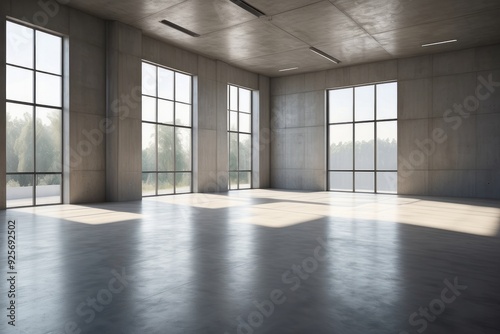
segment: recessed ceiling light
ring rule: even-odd
[[[437,42],[425,44],[422,45],[422,47],[434,46],[437,45],[444,44],[457,42],[457,40],[455,39],[451,39],[453,40],[449,40]]]
[[[265,16],[265,13],[264,13],[246,2],[242,0],[230,0],[231,2],[235,4],[252,14],[258,17]]]
[[[193,37],[200,37],[200,35],[187,29],[176,24],[167,20],[162,20],[161,23],[177,30],[184,33],[189,35]]]
[[[310,51],[311,51],[319,55],[332,62],[336,64],[339,64],[341,61],[326,53],[320,50],[313,47],[310,47]]]
[[[288,71],[296,70],[300,67],[294,67],[290,68],[280,69],[279,72],[283,72]]]

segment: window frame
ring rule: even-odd
[[[254,137],[253,120],[254,120],[253,97],[254,91],[248,88],[229,83],[227,85],[227,121],[228,155],[228,190],[244,190],[253,189],[253,141]],[[250,169],[240,169],[240,136],[241,134],[250,136]],[[237,169],[231,169],[230,157],[231,153],[231,134],[236,134],[238,138],[237,145],[238,160],[237,163]],[[241,111],[240,104],[240,90],[248,91],[250,98],[249,112]],[[240,130],[240,114],[250,115],[250,132],[244,132]],[[247,173],[250,175],[249,180],[249,187],[241,187],[241,173]],[[231,93],[231,87],[237,88],[237,93],[236,100],[237,110],[231,109],[231,104],[233,97]],[[237,131],[231,130],[231,113],[237,112]],[[237,188],[231,188],[231,173],[237,173],[238,177]]]
[[[6,27],[9,22],[32,30],[33,36],[33,63],[31,68],[20,65],[8,63],[6,54],[5,63],[5,70],[9,67],[14,68],[31,71],[33,78],[33,102],[28,102],[8,99],[6,95],[5,101],[5,105],[12,104],[27,106],[31,107],[33,111],[33,172],[10,172],[6,171],[5,177],[21,175],[31,175],[33,184],[32,197],[32,205],[8,206],[9,198],[6,199],[7,208],[17,208],[41,206],[58,205],[63,204],[65,182],[64,174],[65,170],[64,166],[65,156],[64,124],[65,120],[64,105],[65,100],[64,98],[65,74],[64,39],[63,35],[32,25],[6,18]],[[58,109],[61,113],[61,172],[37,172],[37,153],[36,132],[37,126],[36,122],[37,118],[37,108]],[[61,50],[60,74],[39,70],[37,68],[37,31],[60,38]],[[57,76],[61,81],[61,95],[60,106],[47,105],[37,103],[37,73],[53,76]],[[37,204],[37,177],[40,175],[59,175],[61,180],[60,185],[60,197],[58,203],[51,203]],[[7,51],[8,36],[6,30],[6,42],[5,46]],[[7,123],[5,132],[7,135]],[[6,77],[6,85],[8,85]],[[6,185],[6,192],[8,188]]]
[[[141,186],[142,197],[145,198],[149,197],[166,196],[193,193],[194,183],[194,173],[193,168],[194,164],[193,160],[194,154],[193,150],[194,146],[194,128],[193,124],[194,116],[194,75],[158,64],[143,59],[141,62],[141,73],[144,64],[154,66],[156,73],[155,96],[144,93],[143,86],[143,75],[141,75],[141,100],[145,97],[155,99],[156,122],[144,120],[141,112],[141,128],[145,123],[156,126],[155,145],[155,170],[149,171],[143,170],[141,163],[141,174],[143,178],[145,174],[155,174],[155,189],[154,194],[144,194],[144,190]],[[159,171],[159,138],[158,134],[159,126],[169,127],[173,128],[173,154],[174,158],[172,171]],[[189,170],[183,171],[178,171],[176,164],[177,149],[176,138],[176,129],[190,129],[190,161]],[[158,74],[160,69],[167,70],[173,72],[173,99],[169,99],[159,96],[159,76]],[[190,77],[190,103],[177,101],[176,90],[176,73]],[[159,101],[165,101],[173,103],[173,124],[159,122]],[[178,103],[189,106],[190,110],[189,116],[190,118],[190,126],[176,124],[176,112]],[[159,176],[163,174],[168,175],[173,175],[173,192],[166,194],[159,193]],[[190,174],[190,184],[188,192],[182,191],[178,193],[177,184],[178,174]],[[142,158],[142,149],[141,151],[141,160]]]
[[[328,191],[337,192],[357,193],[398,194],[397,183],[396,179],[396,191],[387,191],[379,190],[377,178],[379,173],[398,173],[397,150],[396,153],[396,169],[378,169],[378,124],[385,123],[395,122],[397,131],[398,120],[397,113],[395,118],[390,118],[378,119],[377,87],[381,85],[394,83],[396,86],[396,114],[398,105],[397,96],[399,86],[396,80],[380,82],[367,84],[338,87],[326,90],[326,110],[327,142],[326,149],[327,171],[326,186]],[[331,133],[330,129],[332,125],[352,125],[352,169],[331,169],[331,161],[330,144]],[[374,142],[373,151],[373,169],[356,169],[356,124],[373,124],[373,138]],[[330,92],[343,89],[352,89],[352,121],[330,122],[330,111],[331,101]],[[356,88],[368,87],[373,85],[373,119],[356,121]],[[337,190],[332,187],[331,173],[335,173],[340,172],[352,173],[352,190]],[[356,173],[369,173],[373,174],[373,191],[356,190]],[[396,146],[397,144],[397,132],[396,134]]]

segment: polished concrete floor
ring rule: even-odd
[[[0,282],[0,333],[97,333],[101,334],[184,333],[360,334],[441,333],[500,333],[500,202],[462,199],[416,198],[387,195],[252,190],[209,195],[195,194],[146,199],[141,202],[79,206],[67,205],[0,211],[0,232],[3,268],[6,277],[7,219],[16,220],[17,250],[17,273],[16,327],[8,326],[6,315],[8,285],[5,278]]]

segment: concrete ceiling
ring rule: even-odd
[[[356,64],[454,50],[500,42],[500,0],[292,0],[246,0],[252,6],[267,14],[259,19],[227,0],[72,0],[69,5],[103,18],[120,21],[142,29],[145,34],[189,50],[271,77],[335,68]],[[182,33],[160,23],[163,18],[202,35],[197,38]],[[342,61],[337,65],[309,51],[311,45]],[[422,44],[457,38],[456,43],[423,48]],[[278,72],[281,68],[299,67],[298,71]]]

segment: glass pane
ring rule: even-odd
[[[150,65],[152,64],[142,63],[142,94],[154,96],[156,97],[157,85],[157,81],[156,66]]]
[[[353,122],[353,88],[344,88],[346,89],[329,90],[329,123],[346,122]]]
[[[237,172],[230,172],[229,175],[229,189],[232,190],[237,190],[238,188],[238,181],[239,173]]]
[[[251,114],[240,113],[239,116],[240,123],[239,126],[240,126],[239,131],[242,132],[250,133],[251,131]]]
[[[165,126],[159,125],[158,128],[158,171],[174,171],[175,166],[174,163],[174,127],[170,126]]]
[[[238,111],[238,88],[234,86],[229,86],[230,102],[230,110],[237,111]]]
[[[191,76],[183,74],[176,72],[175,75],[175,100],[178,102],[191,103]]]
[[[355,169],[360,170],[374,170],[374,158],[375,160],[374,151],[375,142],[374,133],[374,123],[362,123],[358,124],[355,124]]]
[[[173,194],[174,192],[174,174],[172,173],[159,173],[158,176],[158,195],[164,195]]]
[[[62,202],[61,192],[62,188],[61,175],[45,174],[46,175],[40,174],[42,175],[37,175],[36,198],[36,205],[57,204]]]
[[[329,188],[330,190],[343,191],[353,191],[353,173],[351,172],[330,172],[329,175],[329,184],[330,182]]]
[[[34,30],[24,26],[7,21],[6,28],[6,43],[7,41],[6,50],[6,62],[10,64],[31,68],[33,68],[34,38]]]
[[[330,170],[353,170],[353,124],[344,124],[342,125],[331,125],[329,131],[330,142],[329,145],[330,156],[329,167]]]
[[[156,171],[156,125],[152,124],[144,124],[143,122],[142,127],[142,171]]]
[[[239,111],[247,113],[251,113],[251,91],[249,90],[240,88],[239,91]]]
[[[36,31],[36,70],[41,71],[62,75],[62,38],[60,37],[45,33],[40,31]]]
[[[240,172],[239,175],[239,183],[240,181],[239,188],[242,189],[250,189],[251,187],[251,172]]]
[[[191,191],[191,173],[176,173],[175,178],[175,187],[176,185],[175,192],[178,193],[190,193]]]
[[[230,133],[229,136],[229,170],[238,170],[238,134],[236,133]]]
[[[32,206],[33,204],[33,175],[7,175],[6,182],[7,207]]]
[[[62,172],[62,111],[58,109],[43,108],[39,107],[36,110],[36,172]]]
[[[392,121],[388,122],[377,122],[377,169],[382,170],[397,170],[397,121]]]
[[[377,119],[393,119],[397,118],[397,82],[390,83],[377,85]]]
[[[381,172],[377,173],[377,192],[382,193],[397,193],[397,172]]]
[[[358,121],[374,120],[375,95],[374,90],[374,85],[359,87],[355,88],[355,120]]]
[[[191,129],[181,128],[175,128],[175,163],[176,171],[191,171],[191,156],[192,158],[191,149]]]
[[[156,101],[158,101],[154,98],[143,96],[142,99],[142,117],[143,121],[156,122]]]
[[[165,99],[174,100],[174,73],[173,71],[162,68],[158,68],[158,96]]]
[[[358,172],[356,173],[355,174],[355,191],[358,192],[374,192],[374,173],[362,172]]]
[[[142,176],[142,195],[145,196],[152,196],[156,195],[156,173],[143,173]]]
[[[175,117],[175,121],[176,125],[187,126],[191,126],[191,105],[189,105],[181,103],[176,103]]]
[[[36,72],[36,103],[39,104],[58,107],[62,107],[62,78],[59,76],[52,75],[40,73]]]
[[[159,99],[158,102],[158,122],[168,124],[174,124],[174,104],[173,102]]]
[[[240,134],[239,137],[239,170],[251,170],[251,152],[252,154],[251,145],[251,135],[244,134]]]
[[[230,131],[238,131],[238,112],[230,112]]]
[[[34,81],[33,74],[34,72],[30,70],[26,70],[10,66],[7,66],[6,71],[6,98],[10,100],[33,103],[33,95]]]
[[[29,106],[12,103],[6,103],[6,150],[7,172],[34,172],[34,142],[33,107]]]

